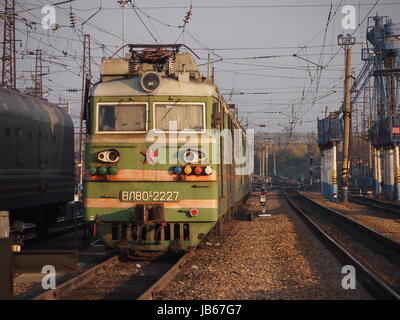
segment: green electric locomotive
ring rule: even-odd
[[[85,217],[92,227],[93,231],[107,246],[123,250],[162,251],[175,246],[183,250],[198,245],[211,230],[219,231],[222,224],[237,211],[250,191],[252,165],[246,133],[241,127],[232,108],[224,100],[214,82],[211,71],[206,78],[201,75],[193,57],[194,53],[182,51],[182,45],[129,45],[130,52],[122,59],[103,59],[101,69],[101,81],[93,87],[85,110],[87,127],[84,196]]]

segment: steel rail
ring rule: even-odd
[[[47,241],[48,240],[55,239],[64,235],[74,233],[75,231],[75,227],[77,231],[79,231],[83,229],[85,225],[81,218],[77,223],[76,226],[73,223],[73,222],[65,226],[55,226],[51,228],[49,233],[43,236],[39,236],[36,231],[32,232],[23,233],[23,237],[22,240],[24,244],[29,244]]]
[[[393,203],[391,203],[372,198],[365,197],[363,196],[353,195],[349,195],[349,200],[356,203],[363,205],[370,206],[379,209],[388,211],[393,213],[400,214],[400,205]]]
[[[84,285],[89,282],[100,272],[106,268],[114,264],[118,263],[119,255],[115,255],[103,262],[93,267],[73,278],[65,282],[56,288],[57,289],[47,291],[33,298],[33,300],[58,300],[60,296],[63,292],[75,289]]]
[[[324,245],[343,263],[351,265],[355,267],[360,282],[376,299],[395,300],[400,300],[400,295],[397,293],[388,285],[368,268],[353,256],[344,248],[328,235],[297,206],[294,203],[289,197],[285,190],[280,186],[278,187],[289,204],[302,219],[311,230]],[[296,191],[298,190],[292,189],[297,194],[308,200],[314,202]],[[315,204],[319,207],[324,209],[331,210],[317,204]]]
[[[65,282],[55,289],[47,291],[35,297],[33,300],[58,300],[67,291],[78,289],[91,282],[95,278],[97,274],[102,272],[105,269],[120,262],[117,254],[107,260],[93,267],[73,278]],[[176,276],[181,270],[184,264],[192,258],[195,253],[195,248],[193,248],[187,252],[153,284],[139,296],[138,300],[152,300],[157,293],[165,288]]]
[[[288,188],[292,189],[296,194],[313,205],[320,209],[331,217],[335,218],[350,227],[355,229],[366,236],[378,246],[376,247],[382,248],[382,250],[391,249],[394,253],[399,254],[400,252],[400,243],[382,234],[377,232],[366,226],[353,220],[338,212],[332,209],[326,207],[307,197],[296,190],[292,187],[288,185]],[[386,252],[381,252],[384,254]]]
[[[153,300],[154,296],[168,285],[180,272],[185,263],[189,261],[193,257],[195,253],[195,248],[192,248],[180,258],[175,265],[170,268],[162,277],[147,290],[140,296],[139,296],[137,300]]]

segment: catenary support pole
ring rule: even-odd
[[[355,44],[355,37],[339,35],[338,40],[338,44],[344,48],[345,54],[345,100],[342,108],[343,114],[344,125],[343,134],[343,149],[342,172],[341,179],[342,177],[342,199],[343,203],[347,203],[348,201],[349,177],[350,163],[350,148],[351,126],[351,114],[352,110],[351,101],[351,95],[352,65],[352,53],[351,46]]]

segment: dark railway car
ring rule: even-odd
[[[0,158],[0,210],[8,210],[12,221],[21,220],[25,222],[33,222],[45,228],[56,222],[59,214],[63,212],[65,205],[73,199],[74,193],[73,153],[74,149],[73,140],[74,129],[72,120],[65,110],[46,101],[4,88],[0,88],[0,149],[2,154]]]

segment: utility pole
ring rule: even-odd
[[[277,174],[276,165],[276,154],[274,151],[273,158],[273,168],[274,176],[278,175]]]
[[[342,173],[342,201],[346,204],[348,201],[348,191],[349,187],[348,182],[349,178],[350,158],[350,148],[351,126],[351,114],[352,110],[351,101],[351,95],[350,88],[351,90],[352,68],[352,53],[351,48],[355,43],[356,38],[349,35],[346,36],[340,35],[338,37],[338,44],[344,49],[345,53],[345,94],[343,108],[342,106],[344,124],[343,141],[343,150]]]
[[[35,96],[41,99],[43,96],[42,75],[43,77],[42,57],[42,52],[39,48],[38,50],[37,48],[36,53],[35,73],[34,78],[34,96]]]
[[[67,101],[66,110],[69,115],[73,114],[71,113],[72,111],[72,106],[71,99],[68,99]]]
[[[373,148],[370,139],[368,139],[368,157],[369,161],[368,170],[368,177],[372,182],[373,172]],[[372,118],[371,113],[368,117],[368,132],[371,130],[372,126]]]
[[[310,140],[307,145],[307,153],[309,154],[310,158],[309,157],[310,175],[310,184],[309,184],[312,189],[313,183],[313,158],[312,143]]]
[[[84,157],[84,135],[86,135],[86,131],[84,128],[84,110],[86,101],[85,100],[86,88],[87,84],[91,79],[91,60],[90,41],[90,37],[89,33],[84,35],[83,50],[82,73],[82,87],[81,85],[82,90],[81,103],[80,119],[79,142],[79,189],[78,187],[79,195],[81,199],[81,188],[83,181]]]
[[[269,175],[268,164],[268,157],[269,153],[268,146],[266,146],[265,149],[266,154],[265,157],[265,163],[266,161],[265,168],[265,176],[268,176]]]
[[[3,27],[3,46],[2,65],[2,69],[1,86],[11,89],[16,89],[16,67],[15,32],[15,0],[5,0],[4,22]]]
[[[125,30],[124,13],[124,9],[130,5],[131,3],[132,5],[132,0],[121,0],[117,1],[120,6],[120,7],[122,10],[122,47],[123,56],[124,58],[125,50],[124,46],[125,44]]]
[[[313,156],[311,153],[310,158],[310,186],[312,189],[313,183]]]

